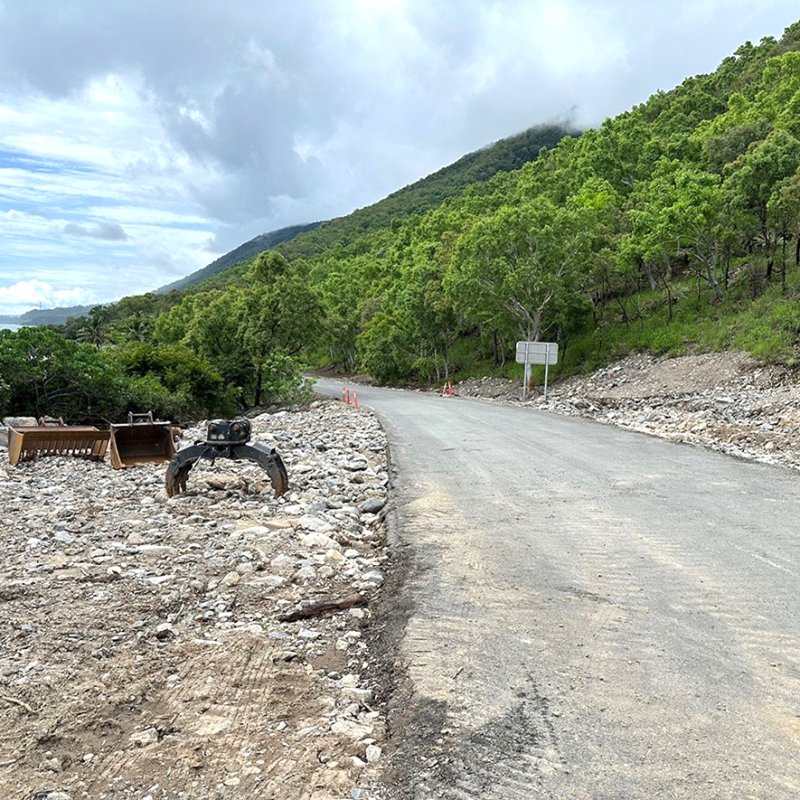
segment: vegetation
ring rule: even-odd
[[[313,230],[318,226],[318,222],[302,225],[291,226],[257,236],[214,261],[205,267],[183,278],[157,290],[157,294],[166,294],[170,292],[183,290],[209,279],[226,270],[240,264],[244,264],[265,251],[272,249],[285,242],[290,241],[300,234]]]
[[[324,222],[313,232],[296,238],[282,247],[281,251],[288,259],[301,258],[309,259],[329,251],[334,247],[354,243],[364,236],[390,227],[409,217],[425,213],[437,207],[448,198],[459,196],[471,185],[484,182],[501,172],[510,172],[537,158],[541,150],[556,146],[564,137],[578,135],[575,130],[564,124],[553,123],[538,125],[469,154],[450,165],[392,194],[370,206],[356,211],[347,216]]]
[[[503,163],[516,167],[513,139],[504,144],[505,152],[487,150],[349,217],[326,223],[219,275],[190,292],[130,298],[71,322],[62,332],[76,341],[53,347],[53,362],[73,360],[84,372],[70,373],[69,386],[88,385],[96,408],[111,400],[96,387],[127,381],[122,405],[163,389],[190,414],[228,403],[244,407],[302,395],[301,361],[348,371],[365,370],[381,382],[434,381],[488,371],[510,371],[516,339],[557,341],[563,354],[559,371],[588,370],[635,348],[670,354],[726,348],[744,349],[761,359],[796,364],[800,345],[800,22],[778,41],[770,38],[743,46],[711,75],[697,76],[578,137],[553,131],[553,143],[513,172],[495,169]],[[28,334],[0,338],[7,348],[0,404],[18,409],[59,398],[54,380],[26,393],[14,372],[15,357],[30,360]],[[486,179],[464,186],[465,177]]]
[[[186,349],[131,343],[123,347],[105,350],[67,339],[51,330],[38,328],[21,328],[17,333],[0,329],[0,415],[12,413],[39,417],[48,415],[76,422],[114,421],[125,418],[128,411],[152,410],[163,418],[186,419],[227,413],[235,408],[234,399],[220,375]]]

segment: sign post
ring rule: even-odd
[[[523,401],[527,399],[527,389],[530,377],[530,364],[545,364],[544,398],[547,399],[549,364],[556,364],[558,360],[558,343],[537,342],[516,342],[516,362],[524,365],[523,391],[522,396]]]

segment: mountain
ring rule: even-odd
[[[499,172],[511,172],[537,159],[542,150],[555,148],[563,138],[578,136],[580,132],[565,123],[546,123],[534,126],[522,132],[500,140],[462,157],[453,163],[391,194],[374,204],[338,218],[322,223],[313,231],[300,236],[281,247],[281,252],[288,258],[311,258],[336,245],[348,245],[365,234],[388,228],[396,221],[425,213],[439,206],[448,198],[460,196],[470,185],[487,182]]]
[[[487,181],[499,172],[510,172],[537,158],[542,149],[555,147],[563,137],[579,135],[576,130],[563,124],[549,123],[535,126],[470,153],[434,173],[389,195],[381,201],[342,217],[327,221],[290,226],[256,236],[202,268],[187,276],[155,290],[154,294],[160,295],[189,288],[252,259],[260,253],[282,245],[282,252],[289,258],[312,257],[337,244],[348,244],[365,234],[390,227],[395,220],[402,220],[435,208],[448,198],[460,195],[470,185]],[[22,325],[61,325],[70,317],[75,318],[86,315],[93,305],[43,310],[34,309],[17,316],[0,317],[0,322]]]
[[[522,132],[495,142],[462,157],[455,162],[391,194],[374,204],[333,220],[286,228],[256,237],[202,269],[180,280],[156,290],[158,294],[184,289],[216,276],[222,285],[244,273],[244,264],[261,252],[280,246],[281,253],[288,258],[312,258],[336,245],[347,245],[366,234],[391,227],[393,223],[430,211],[449,198],[460,196],[469,186],[484,183],[500,172],[511,172],[536,159],[543,149],[553,149],[564,137],[580,135],[578,131],[564,124],[548,123],[534,126]]]
[[[0,323],[5,323],[26,326],[60,325],[66,322],[69,317],[77,318],[87,314],[94,305],[46,309],[32,309],[20,315],[0,315]]]
[[[165,294],[172,291],[185,289],[211,277],[239,263],[250,260],[263,251],[269,250],[292,239],[300,234],[314,230],[321,223],[316,222],[302,225],[291,226],[257,236],[217,259],[203,268],[179,280],[155,290],[155,294]]]

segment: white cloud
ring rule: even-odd
[[[102,240],[113,241],[124,241],[129,238],[122,227],[118,223],[103,222],[99,222],[92,226],[85,226],[73,222],[69,222],[64,226],[63,231],[66,234],[76,236],[83,236]]]
[[[33,279],[19,282],[7,287],[0,286],[0,306],[5,314],[19,314],[36,307],[47,308],[62,306],[86,305],[99,302],[98,296],[79,287],[75,287],[71,289],[56,289],[48,283]]]

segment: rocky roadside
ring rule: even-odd
[[[201,463],[190,474],[187,494],[168,499],[164,490],[165,465],[113,470],[109,465],[54,455],[11,467],[3,454],[0,464],[3,556],[0,565],[0,796],[11,799],[66,800],[113,798],[214,800],[218,798],[303,798],[363,800],[385,797],[377,779],[386,757],[385,715],[368,676],[374,674],[366,642],[388,559],[383,515],[389,481],[385,435],[370,411],[322,399],[304,411],[263,414],[253,420],[253,441],[274,445],[286,464],[292,488],[276,501],[266,474],[250,462]],[[280,618],[318,600],[355,596],[357,606],[291,623]],[[205,438],[204,426],[185,432],[184,443]]]
[[[546,401],[540,386],[533,389],[531,400],[521,401],[521,382],[495,378],[471,379],[455,386],[456,394],[530,406],[559,414],[584,417],[677,441],[699,445],[742,458],[800,469],[800,384],[796,373],[783,366],[761,364],[743,353],[716,353],[669,358],[638,354],[627,357],[588,376],[577,376],[551,383]]]

